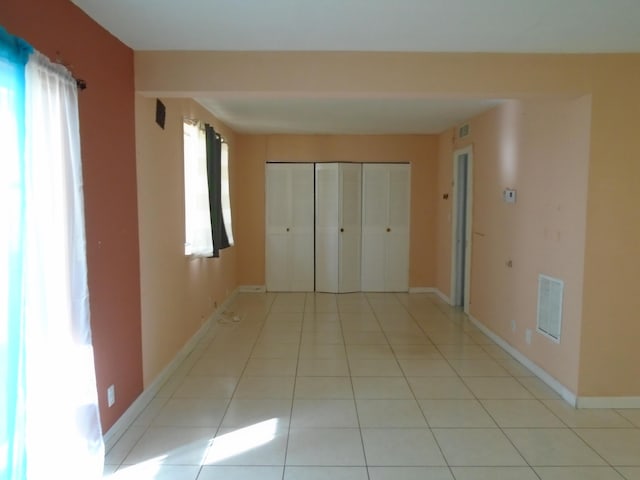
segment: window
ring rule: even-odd
[[[220,135],[209,125],[186,119],[183,124],[184,136],[185,222],[185,255],[217,257],[220,250],[233,245],[229,183],[229,148]]]
[[[211,256],[213,251],[209,201],[209,193],[207,181],[206,147],[204,126],[198,122],[185,120],[183,125],[184,139],[184,178],[185,200],[185,238],[184,251],[185,255]]]

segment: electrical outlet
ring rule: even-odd
[[[532,333],[531,329],[526,329],[525,334],[525,340],[528,345],[530,345],[532,340]]]
[[[515,320],[511,320],[511,328],[512,332],[516,332],[516,322]]]
[[[112,407],[115,403],[116,398],[115,397],[115,385],[110,385],[107,390],[107,399],[108,407]]]

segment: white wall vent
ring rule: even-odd
[[[458,134],[458,138],[462,138],[467,136],[470,132],[470,129],[469,124],[465,124],[460,127],[459,128]]]
[[[561,332],[564,281],[540,274],[539,276],[538,289],[537,324],[537,331],[549,337],[559,344]]]

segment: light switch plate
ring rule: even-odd
[[[514,189],[505,189],[503,192],[503,200],[507,203],[516,203],[516,190]]]

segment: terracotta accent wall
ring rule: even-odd
[[[236,287],[236,257],[235,246],[222,250],[219,258],[185,257],[184,208],[183,118],[197,119],[213,125],[229,144],[230,164],[230,193],[233,201],[237,199],[238,178],[235,159],[235,134],[196,103],[187,99],[162,99],[166,109],[165,129],[161,129],[155,122],[156,99],[136,95],[136,132],[138,183],[138,196],[140,251],[140,272],[142,317],[142,348],[144,383],[146,389],[210,316],[214,309],[227,299]],[[233,222],[237,229],[238,216],[233,203]]]
[[[84,189],[91,320],[98,390],[103,430],[107,430],[142,392],[142,374],[139,271],[135,156],[133,52],[67,0],[3,0],[0,4],[0,23],[11,33],[23,38],[51,59],[59,58],[71,65],[76,76],[86,80],[89,88],[79,93],[79,103]],[[109,409],[106,404],[106,389],[112,383],[116,388],[116,404]]]
[[[473,205],[470,314],[475,317],[575,393],[578,387],[583,291],[583,260],[585,251],[586,205],[591,99],[587,96],[576,100],[538,100],[534,102],[512,101],[469,121],[471,134],[462,140],[453,140],[453,150],[471,144],[473,148]],[[559,344],[536,332],[537,300],[537,283],[539,273],[548,275],[565,281],[562,335]],[[442,189],[451,184],[452,153],[450,148],[453,130],[440,137],[443,142]],[[516,204],[507,204],[501,199],[504,188],[517,189]],[[525,329],[532,329],[532,344],[525,343]],[[516,322],[516,331],[512,330],[511,321]]]
[[[437,137],[424,135],[363,136],[335,135],[285,135],[251,136],[240,136],[239,162],[242,166],[243,176],[249,183],[242,191],[240,222],[243,241],[238,242],[241,261],[239,283],[265,285],[265,218],[265,165],[267,161],[292,162],[406,162],[411,164],[411,213],[410,236],[410,262],[409,287],[433,287],[435,283],[435,248]]]

